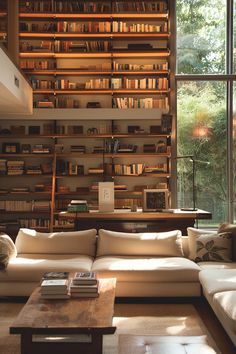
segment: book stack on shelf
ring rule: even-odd
[[[71,201],[68,205],[67,210],[70,212],[86,212],[88,211],[88,207],[87,202],[86,200],[71,200]]]
[[[71,297],[97,297],[99,296],[99,292],[98,281],[97,276],[95,272],[77,272],[72,280],[70,287],[70,291]]]
[[[46,272],[43,276],[41,284],[41,290],[40,288],[41,296],[44,299],[68,299],[70,298],[69,289],[69,273],[67,272]]]

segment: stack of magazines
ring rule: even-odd
[[[95,272],[77,272],[72,280],[70,287],[70,291],[71,297],[98,297],[99,293],[98,280]]]
[[[48,272],[43,275],[43,276],[41,284],[41,297],[44,299],[66,299],[70,298],[69,289],[69,273],[67,272]]]

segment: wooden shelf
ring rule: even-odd
[[[86,89],[79,90],[67,89],[36,89],[32,91],[35,93],[33,94],[52,94],[50,95],[59,94],[69,94],[73,95],[80,94],[132,94],[166,94],[170,92],[170,90],[147,89]]]
[[[130,158],[139,157],[137,158],[144,157],[170,157],[170,153],[124,153],[81,153],[72,152],[68,153],[56,154],[58,155],[56,156],[61,158],[64,157],[69,157],[88,158],[104,157],[107,158],[124,158],[122,157]]]
[[[133,58],[131,57],[139,58],[143,58],[141,57],[148,58],[146,57],[153,58],[165,58],[169,56],[171,51],[167,50],[162,50],[164,51],[156,51],[134,52],[129,51],[119,52],[80,52],[76,53],[68,52],[60,52],[56,53],[52,52],[20,52],[19,54],[20,58],[56,58],[54,59],[61,58],[65,58],[69,59],[78,58]]]
[[[168,13],[117,13],[113,12],[107,13],[72,13],[74,14],[68,13],[54,13],[56,12],[48,13],[25,13],[21,12],[23,13],[19,13],[19,17],[22,18],[27,18],[31,19],[36,18],[59,19],[110,19],[108,20],[114,19],[125,18],[134,19],[138,18],[138,19],[142,18],[143,19],[160,19],[167,20],[168,18]]]
[[[23,154],[19,153],[14,154],[10,154],[6,153],[8,154],[0,154],[0,157],[9,158],[7,157],[28,158],[52,158],[53,156],[53,154],[41,154],[37,153],[33,154],[32,153],[28,154],[28,153]]]
[[[20,38],[75,38],[84,38],[118,38],[116,39],[123,38],[150,38],[167,39],[170,37],[169,33],[151,32],[108,32],[94,33],[80,32],[82,33],[74,32],[58,32],[54,33],[42,32],[20,32],[19,35]]]
[[[22,69],[26,75],[41,75],[45,76],[48,75],[52,76],[62,75],[81,76],[86,75],[84,76],[97,75],[101,76],[110,75],[142,75],[149,75],[153,76],[158,75],[169,75],[169,70],[151,71],[146,71],[142,70],[138,71],[94,71],[87,70],[89,71],[78,70],[62,69],[64,70],[59,69],[51,70],[41,70],[35,69],[31,70],[27,69]]]
[[[172,135],[170,134],[151,134],[147,133],[141,134],[128,134],[118,133],[111,134],[113,133],[105,134],[58,134],[54,133],[56,134],[40,135],[36,135],[38,136],[32,135],[0,135],[0,139],[18,139],[22,140],[23,139],[33,139],[37,138],[38,139],[46,138],[57,139],[55,138],[66,139],[77,138],[81,139],[102,138],[100,139],[107,138],[139,138],[160,137],[169,137]],[[38,154],[20,154],[23,156],[33,155],[34,156]],[[4,154],[5,157],[9,156],[9,154]],[[47,155],[53,155],[51,154],[43,154],[44,156]],[[18,156],[20,155],[18,154],[14,154]],[[0,156],[2,155],[1,153]]]

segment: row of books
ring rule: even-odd
[[[126,77],[122,77],[124,78],[112,78],[111,83],[113,89],[123,89],[121,88],[128,89],[150,89],[167,90],[169,85],[168,84],[168,79],[164,77],[163,78],[161,77],[157,79],[155,78],[148,78],[148,77],[140,79],[130,79]]]
[[[69,272],[46,272],[43,277],[41,283],[40,291],[42,299],[68,299],[71,297],[75,298],[84,297],[99,297],[99,282],[96,273],[92,272],[76,272],[72,279],[69,278]]]
[[[32,200],[28,201],[24,200],[0,200],[0,210],[5,211],[29,211],[29,212],[33,211],[46,212],[50,211],[51,206],[51,202],[46,200]]]
[[[167,11],[167,2],[165,1],[124,1],[118,1],[106,2],[108,1],[100,2],[92,1],[86,2],[77,0],[65,1],[54,0],[42,1],[25,1],[21,0],[20,5],[20,12],[36,13],[39,12],[49,12],[80,13],[109,13],[113,11],[118,13],[123,12],[135,12],[139,13],[148,12],[152,13],[165,12]]]
[[[164,70],[168,70],[168,62],[161,62],[157,60],[157,62],[152,64],[139,64],[121,63],[113,60],[113,64],[109,62],[110,63],[105,63],[93,65],[79,65],[75,68],[71,68],[72,70],[91,71],[108,71],[112,70],[117,71],[147,71]],[[28,59],[20,59],[20,65],[21,69],[26,70],[46,70],[50,69],[54,70],[58,70],[54,61],[50,60],[42,60],[36,59],[38,60]]]
[[[118,71],[124,70],[131,71],[147,71],[164,70],[168,70],[168,62],[159,62],[151,64],[140,64],[122,63],[115,61],[113,61],[113,70]]]
[[[167,32],[167,21],[160,24],[138,23],[129,23],[121,21],[115,21],[111,22],[107,21],[91,22],[93,21],[85,22],[75,22],[61,21],[56,23],[54,22],[39,23],[25,22],[20,22],[19,29],[21,32],[48,33],[46,32],[53,33],[90,33],[130,33],[158,33],[162,32],[163,33]]]
[[[26,41],[20,41],[20,52],[36,52],[43,53],[41,52],[58,53],[62,52],[65,53],[69,53],[98,52],[109,52],[111,51],[118,52],[129,51],[127,52],[140,51],[148,51],[166,50],[167,48],[165,44],[159,43],[160,47],[153,47],[153,45],[149,43],[134,43],[122,44],[118,45],[106,40],[100,41],[66,41],[62,40],[48,41],[42,40],[44,41],[38,41],[38,43]]]
[[[116,108],[122,109],[133,108],[138,108],[151,109],[155,108],[162,109],[169,109],[169,104],[168,97],[161,97],[157,98],[149,97],[144,98],[126,97],[117,97],[113,98],[113,107]]]
[[[54,81],[50,80],[41,80],[32,78],[31,80],[32,88],[35,89],[48,90],[46,89],[55,90],[83,90],[106,89],[148,89],[167,90],[169,85],[168,84],[168,78],[158,78],[160,79],[152,78],[134,79],[130,79],[123,77],[125,78],[113,78],[110,80],[109,78],[95,79],[91,79],[85,82],[73,82],[69,80],[65,79],[57,80]]]
[[[115,175],[141,175],[143,172],[145,165],[141,163],[134,163],[132,164],[114,164],[114,167],[113,165]]]
[[[168,27],[167,26],[167,22],[164,22],[160,24],[139,23],[129,23],[121,21],[113,21],[112,24],[112,32],[117,33],[153,33],[167,32]]]
[[[52,186],[51,185],[47,185],[43,184],[39,183],[41,184],[35,184],[34,189],[35,190],[30,190],[30,188],[28,187],[23,187],[25,186],[19,187],[13,187],[9,189],[3,188],[0,189],[0,193],[2,194],[13,193],[30,193],[31,191],[34,192],[51,192],[52,188]]]
[[[112,100],[112,108],[124,109],[131,108],[140,109],[138,108],[149,109],[153,109],[155,108],[160,109],[164,109],[169,110],[169,104],[168,97],[160,96],[159,98],[147,97],[143,98],[127,97],[114,97]],[[71,97],[63,97],[48,97],[44,99],[34,99],[34,107],[37,108],[80,108],[79,101]],[[99,106],[102,107],[102,105]]]
[[[23,218],[25,219],[18,219],[19,224],[21,228],[50,228],[50,219],[42,218],[35,218],[27,219]]]

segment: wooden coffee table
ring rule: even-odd
[[[68,300],[49,300],[41,299],[40,294],[40,288],[36,288],[24,306],[14,322],[10,327],[10,334],[21,334],[21,354],[50,354],[54,353],[61,354],[102,354],[103,335],[108,334],[113,334],[117,328],[112,325],[112,320],[114,307],[116,279],[100,279],[100,292],[98,298],[72,298]]]

